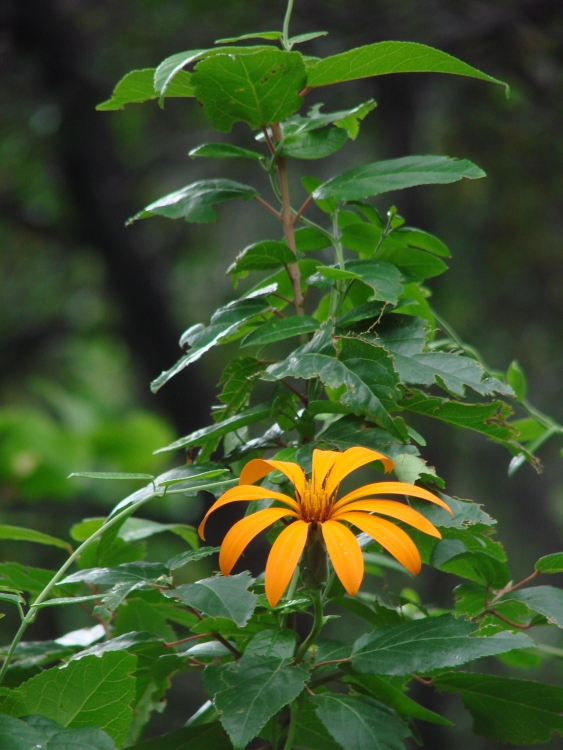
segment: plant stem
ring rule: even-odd
[[[329,318],[337,316],[343,303],[346,291],[342,287],[342,281],[337,280],[332,288],[329,309]],[[340,230],[338,224],[338,209],[332,214],[333,226],[333,242],[340,270],[345,270],[345,264],[342,244],[340,240]]]
[[[288,3],[283,26],[283,35],[282,42],[283,46],[286,51],[291,51],[291,46],[289,43],[289,27],[293,6],[294,0],[288,0]]]
[[[294,220],[290,202],[289,188],[287,174],[287,167],[285,157],[277,156],[276,161],[279,178],[282,202],[281,218],[287,244],[297,258],[295,238]],[[300,270],[297,262],[287,265],[288,273],[292,286],[294,298],[293,302],[298,315],[304,315],[304,299],[301,290]],[[275,141],[279,142],[281,138],[281,130],[279,124],[276,123],[271,126]]]
[[[298,709],[298,705],[297,700],[290,704],[290,721],[288,726],[287,735],[286,741],[284,745],[284,750],[292,750],[297,725]]]
[[[313,624],[310,633],[300,646],[295,657],[295,662],[300,663],[318,635],[323,625],[323,603],[320,589],[316,589],[309,591],[312,597],[314,610],[313,617]]]
[[[63,565],[56,573],[31,606],[13,640],[0,672],[0,684],[5,676],[17,647],[29,625],[35,620],[38,610],[38,606],[48,597],[52,589],[63,576],[71,565],[79,558],[83,551],[99,538],[112,526],[117,523],[123,518],[129,516],[145,503],[156,497],[163,497],[166,490],[157,491],[129,506],[109,520],[78,547]]]
[[[291,580],[289,586],[287,593],[287,598],[289,602],[294,596],[297,587],[300,575],[299,568],[300,567],[296,567]],[[288,615],[286,611],[282,616],[280,620],[280,628],[282,629],[286,626]]]

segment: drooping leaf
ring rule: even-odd
[[[246,275],[247,272],[258,270],[267,270],[281,267],[295,262],[296,259],[294,254],[287,245],[281,242],[266,240],[253,244],[244,249],[236,258],[233,264],[228,268],[227,273],[235,276]]]
[[[218,179],[200,180],[157,200],[129,219],[127,225],[137,220],[155,216],[161,216],[172,219],[184,218],[187,222],[204,223],[214,222],[217,218],[217,213],[213,206],[219,203],[240,198],[248,200],[258,194],[256,189],[229,179],[219,178]]]
[[[95,108],[99,111],[111,111],[124,109],[125,105],[132,103],[141,103],[159,98],[159,94],[154,87],[154,80],[155,68],[132,71],[119,81],[114,90],[110,99],[101,103]],[[195,96],[191,81],[191,74],[181,71],[166,91],[166,97],[184,97],[189,98]]]
[[[204,684],[208,692],[214,695],[214,703],[220,715],[221,722],[236,748],[244,748],[253,739],[268,720],[282,708],[293,700],[301,693],[308,678],[308,671],[303,665],[290,666],[285,659],[252,655],[243,657],[236,662],[227,664],[214,673],[213,680],[211,668],[207,667],[204,673]]]
[[[4,539],[18,541],[24,541],[33,542],[45,545],[52,546],[64,549],[68,551],[70,545],[62,540],[35,530],[6,525],[0,525],[0,539]]]
[[[315,130],[308,132],[304,132],[289,136],[285,139],[281,153],[282,156],[298,159],[311,160],[324,158],[340,150],[348,140],[348,134],[344,129],[336,128],[328,128],[320,130]]]
[[[40,593],[47,585],[53,579],[54,571],[28,566],[24,566],[18,563],[8,562],[0,563],[0,584],[11,589],[18,591],[23,591],[35,594]],[[76,592],[77,586],[63,586],[59,583],[54,589],[54,593],[65,595],[71,595]]]
[[[312,61],[307,66],[307,86],[311,88],[368,77],[393,73],[414,72],[425,72],[446,73],[471,77],[504,85],[508,93],[508,85],[437,49],[419,43],[388,41],[364,46],[318,61]]]
[[[211,750],[232,750],[231,744],[218,723],[212,723],[199,726],[185,727],[165,735],[153,738],[132,746],[129,750]]]
[[[284,119],[299,109],[302,103],[299,93],[306,84],[306,72],[302,56],[298,53],[287,52],[271,48],[264,48],[255,52],[232,54],[218,54],[208,57],[197,64],[192,79],[196,96],[203,106],[205,113],[218,131],[229,132],[236,121],[246,122],[253,130]]]
[[[180,340],[180,345],[190,347],[187,353],[171,368],[163,373],[151,383],[151,390],[155,393],[172,377],[197,360],[214,346],[221,343],[238,332],[239,327],[250,319],[267,311],[270,306],[267,296],[273,291],[269,288],[252,294],[245,298],[234,301],[216,311],[212,317],[209,326],[205,327],[201,324],[197,324],[191,327],[185,332]]]
[[[132,715],[130,706],[135,694],[135,679],[131,676],[137,664],[137,657],[124,653],[113,652],[104,654],[101,658],[91,656],[63,667],[45,671],[34,677],[15,690],[0,688],[0,710],[2,714],[18,717],[40,714],[66,727],[74,728],[88,726],[94,726],[104,730],[119,746],[125,738]]]
[[[207,144],[203,144],[191,150],[188,155],[192,158],[200,157],[215,158],[243,158],[258,161],[263,158],[261,154],[255,151],[229,144],[221,143],[211,143]]]
[[[39,748],[46,750],[115,750],[115,744],[108,734],[97,728],[89,727],[74,729],[66,729],[58,723],[38,715],[27,716],[25,721],[8,716],[0,715],[0,744],[3,750],[35,750]]]
[[[350,138],[354,139],[359,131],[360,123],[376,106],[376,102],[371,99],[353,108],[330,113],[321,112],[322,104],[317,104],[310,108],[306,116],[294,115],[286,119],[282,125],[284,136],[288,138],[296,135],[321,129],[333,124],[344,129]],[[258,135],[256,140],[262,140],[264,136]]]
[[[230,577],[216,576],[199,581],[193,584],[185,584],[171,591],[164,592],[168,598],[177,598],[185,604],[195,607],[205,614],[214,617],[222,617],[233,621],[240,627],[246,625],[256,606],[257,596],[247,590],[253,581],[248,572],[244,572]]]
[[[474,732],[496,742],[510,743],[511,745],[530,744],[549,741],[554,731],[563,734],[563,687],[523,680],[481,674],[457,672],[444,674],[436,677],[433,684],[439,690],[460,694],[464,704],[471,714],[474,722]]]
[[[201,445],[209,438],[214,437],[218,438],[254,423],[263,421],[269,418],[271,410],[271,405],[267,403],[255,406],[240,412],[225,420],[209,427],[198,430],[186,436],[163,448],[159,449],[156,453],[168,452],[182,448]]]
[[[319,327],[319,322],[310,316],[292,316],[288,318],[273,318],[268,321],[245,336],[241,343],[241,347],[256,346],[262,346],[303,334],[315,332]]]
[[[533,647],[534,642],[522,633],[515,634],[508,632],[499,633],[491,637],[476,637],[472,635],[479,628],[476,624],[455,619],[449,614],[412,621],[395,627],[381,628],[371,635],[363,636],[356,642],[352,662],[353,667],[359,672],[391,675],[424,674],[438,668],[457,666],[480,657],[498,654],[516,649]]]
[[[315,696],[314,701],[317,705],[316,713],[332,737],[346,750],[404,750],[403,740],[411,734],[406,724],[397,718],[387,707],[367,696],[353,695],[324,694]]]
[[[352,670],[347,671],[344,681],[364,689],[376,699],[395,710],[402,717],[422,720],[444,726],[451,726],[452,722],[421,705],[405,694],[401,678],[377,675],[358,674]]]
[[[519,589],[503,596],[499,601],[515,600],[524,603],[528,608],[545,616],[549,622],[557,625],[563,629],[563,590],[550,586],[535,586],[535,587]]]
[[[348,201],[363,199],[383,193],[425,184],[446,184],[455,182],[463,178],[476,179],[486,176],[482,170],[468,160],[459,160],[443,156],[410,156],[387,161],[382,161],[351,169],[324,183],[313,192],[313,196],[316,200],[331,198]]]

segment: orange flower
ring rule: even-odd
[[[395,518],[437,538],[441,538],[439,531],[421,514],[406,504],[386,499],[373,499],[369,496],[385,494],[408,495],[428,500],[451,512],[446,503],[430,492],[415,485],[401,482],[382,482],[366,485],[336,500],[339,484],[352,471],[374,461],[381,461],[387,473],[394,465],[392,460],[375,451],[356,446],[343,452],[313,450],[312,478],[308,481],[300,466],[291,462],[257,459],[251,460],[244,468],[240,476],[239,485],[225,492],[208,511],[198,529],[200,537],[204,539],[204,527],[210,514],[230,502],[272,499],[284,504],[284,508],[274,507],[258,511],[235,523],[225,537],[220,551],[219,562],[222,573],[227,576],[250,541],[259,533],[275,522],[285,517],[295,518],[279,535],[273,545],[267,561],[265,576],[266,595],[270,604],[275,607],[288,585],[306,544],[309,528],[320,526],[327,551],[335,571],[349,595],[354,596],[359,589],[363,577],[364,567],[362,552],[353,533],[343,522],[350,523],[373,538],[413,574],[420,572],[421,558],[416,546],[405,532],[379,515]],[[295,498],[252,484],[277,469],[294,483]]]

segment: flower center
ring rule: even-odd
[[[301,497],[300,502],[303,520],[314,523],[326,521],[329,516],[330,508],[330,502],[326,492],[322,488],[316,487],[311,488],[311,482],[309,481],[303,497]]]

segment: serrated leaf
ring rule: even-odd
[[[349,344],[343,340],[338,359],[326,354],[310,353],[302,353],[298,350],[285,360],[269,367],[262,377],[267,380],[278,380],[288,377],[308,379],[319,377],[325,385],[333,389],[337,389],[344,385],[346,389],[338,399],[355,414],[366,414],[393,435],[403,440],[402,431],[388,413],[379,397],[387,399],[392,398],[394,386],[391,363],[382,349],[377,347],[371,347],[367,350],[362,350],[354,344]],[[361,366],[364,379],[355,369]],[[384,377],[383,386],[377,377]]]
[[[476,179],[486,176],[482,170],[468,160],[459,160],[442,156],[410,156],[387,161],[382,161],[351,169],[321,185],[312,193],[315,200],[333,198],[337,200],[351,201],[365,198],[396,190],[427,184],[446,184],[458,181],[463,178]]]
[[[563,553],[554,553],[543,557],[538,560],[535,565],[535,569],[543,573],[549,574],[563,572]]]
[[[245,336],[241,343],[241,347],[256,346],[262,346],[303,334],[307,334],[317,331],[320,325],[317,320],[308,316],[298,316],[296,315],[288,318],[273,318],[268,321]]]
[[[268,270],[290,264],[295,262],[295,255],[285,243],[268,240],[264,240],[253,244],[244,249],[236,258],[233,264],[228,268],[227,273],[236,276],[252,271],[259,270]]]
[[[294,655],[297,639],[297,634],[292,630],[287,629],[281,630],[274,630],[266,629],[256,634],[247,645],[245,651],[245,656],[254,656],[283,659],[291,659]]]
[[[336,128],[327,128],[320,130],[315,130],[311,132],[304,132],[293,135],[289,135],[284,141],[281,155],[287,157],[305,160],[311,160],[324,158],[340,150],[348,140],[348,134],[345,130]]]
[[[229,433],[240,429],[254,423],[266,420],[270,417],[271,408],[271,404],[260,404],[243,411],[218,423],[196,431],[155,452],[156,453],[161,453],[189,447],[202,445],[209,437],[221,437]]]
[[[359,674],[349,670],[344,680],[367,691],[376,699],[395,710],[400,716],[408,718],[417,719],[445,726],[452,726],[452,722],[417,703],[405,694],[401,678],[395,678],[387,676]]]
[[[433,684],[439,690],[461,695],[464,705],[472,715],[474,732],[496,742],[515,744],[530,744],[549,741],[554,731],[563,734],[563,687],[510,678],[497,677],[489,675],[458,672],[441,675],[435,678]]]
[[[315,696],[314,701],[317,705],[316,713],[333,738],[346,750],[404,750],[403,740],[411,734],[406,724],[398,719],[391,711],[378,702],[366,696],[351,695],[324,694]]]
[[[519,589],[509,593],[502,597],[499,602],[514,600],[524,603],[528,608],[545,616],[549,622],[563,628],[563,590],[549,586],[535,586],[537,587]]]
[[[303,701],[297,722],[297,726],[295,736],[295,747],[302,748],[306,750],[342,750],[342,746],[334,740],[317,715],[316,710],[317,706],[308,698]]]
[[[182,567],[190,562],[196,562],[220,551],[220,547],[204,547],[202,548],[189,550],[174,557],[167,563],[167,567],[172,571]]]
[[[211,723],[200,726],[192,726],[183,728],[162,736],[156,737],[134,745],[128,750],[211,750],[232,750],[231,744],[218,723]]]
[[[268,296],[272,290],[268,289],[256,293],[248,297],[234,301],[219,309],[213,314],[209,326],[205,327],[201,324],[197,324],[189,328],[180,339],[180,345],[191,347],[188,351],[174,366],[157,377],[151,384],[151,389],[154,394],[169,380],[189,365],[198,360],[213,347],[221,343],[238,332],[239,327],[254,317],[267,311],[269,307]]]
[[[439,668],[457,666],[481,657],[499,654],[516,649],[533,647],[534,642],[522,633],[515,634],[508,632],[499,633],[489,638],[472,636],[479,629],[477,624],[454,619],[450,614],[411,621],[394,627],[381,628],[372,635],[363,636],[356,642],[352,659],[352,665],[358,672],[393,675],[405,675],[413,673],[424,674]]]
[[[213,686],[206,678],[209,667],[204,671],[204,684],[209,693],[214,693],[214,703],[220,715],[220,719],[235,748],[244,748],[253,739],[268,720],[282,708],[293,700],[301,693],[308,678],[308,670],[303,666],[290,666],[285,659],[257,656],[244,656],[236,662],[225,665],[215,677]]]
[[[369,260],[353,260],[345,262],[345,269],[343,273],[339,268],[325,267],[320,267],[315,270],[323,276],[335,278],[356,279],[371,287],[374,291],[373,298],[375,300],[387,302],[393,305],[397,304],[398,298],[403,290],[401,282],[402,276],[396,267],[383,261]]]
[[[208,144],[203,144],[189,151],[188,155],[192,158],[200,157],[213,158],[244,158],[256,161],[260,161],[263,157],[259,152],[254,151],[229,144],[219,143],[210,143]]]
[[[6,525],[0,525],[0,539],[4,539],[16,541],[28,541],[69,550],[69,544],[59,539],[35,530]]]
[[[220,131],[229,132],[235,122],[242,121],[255,129],[283,120],[299,109],[302,104],[302,99],[299,94],[306,84],[306,71],[302,56],[298,53],[286,52],[272,48],[264,48],[256,52],[223,54],[217,54],[198,63],[193,74],[192,81],[196,95],[215,128]]]
[[[115,750],[115,745],[112,739],[100,729],[89,727],[74,729],[66,729],[57,723],[38,715],[27,716],[25,721],[8,716],[0,715],[0,744],[3,750],[35,750],[39,748],[46,750]]]
[[[239,412],[247,406],[249,398],[260,373],[264,367],[255,357],[237,357],[230,362],[224,370],[220,380],[223,389],[217,398],[225,406],[213,408],[213,417],[216,422],[222,421]]]
[[[97,568],[81,570],[63,579],[60,584],[77,583],[85,583],[91,585],[142,584],[155,581],[162,576],[168,575],[168,567],[162,563],[144,562],[128,563],[109,568]]]
[[[29,680],[16,690],[0,689],[0,709],[2,714],[18,717],[40,714],[66,727],[74,728],[92,725],[104,730],[120,746],[127,733],[132,714],[130,706],[135,694],[135,680],[132,676],[138,659],[128,653],[105,653],[101,658],[90,656],[61,668],[56,668],[43,672]]]
[[[126,104],[135,103],[141,103],[159,98],[159,92],[155,90],[154,83],[155,68],[150,68],[130,72],[120,80],[114,89],[111,98],[97,105],[96,110],[101,111],[123,110]],[[191,74],[181,70],[175,79],[168,88],[166,92],[166,97],[195,97],[191,81]]]
[[[300,134],[325,128],[332,124],[342,127],[347,131],[354,130],[353,122],[355,122],[356,134],[359,129],[359,122],[377,106],[375,101],[371,99],[353,108],[330,113],[321,111],[323,104],[319,103],[310,108],[306,115],[294,115],[288,118],[281,124],[285,138]],[[263,134],[256,134],[256,140],[260,141],[264,140]],[[349,134],[352,138],[356,136]]]
[[[425,72],[446,73],[471,77],[504,85],[508,94],[509,88],[506,84],[476,69],[446,53],[426,45],[411,42],[389,41],[364,46],[318,61],[313,61],[307,65],[308,80],[306,85],[310,88],[384,74],[410,72]]]
[[[319,436],[320,441],[341,450],[356,446],[361,446],[382,452],[390,457],[406,450],[401,440],[384,430],[374,427],[360,418],[350,414],[329,425]]]
[[[136,214],[127,221],[127,226],[139,219],[143,219],[153,216],[161,216],[172,219],[184,218],[186,222],[205,223],[214,222],[217,218],[217,211],[212,207],[216,204],[240,198],[247,200],[257,195],[257,191],[252,187],[224,178],[201,180],[186,186],[157,200]]]
[[[10,587],[10,589],[29,592],[33,594],[37,594],[41,592],[53,578],[54,571],[37,568],[29,566],[24,566],[18,563],[7,562],[9,563],[0,563],[0,584]],[[54,593],[65,594],[72,595],[77,588],[73,586],[63,586],[59,583],[54,589]]]
[[[257,596],[247,590],[253,581],[248,572],[246,571],[237,575],[227,577],[221,576],[216,576],[199,581],[193,584],[185,584],[171,591],[164,592],[164,595],[170,598],[177,598],[185,604],[195,607],[205,614],[214,617],[222,617],[233,621],[240,627],[246,625],[256,606]]]

